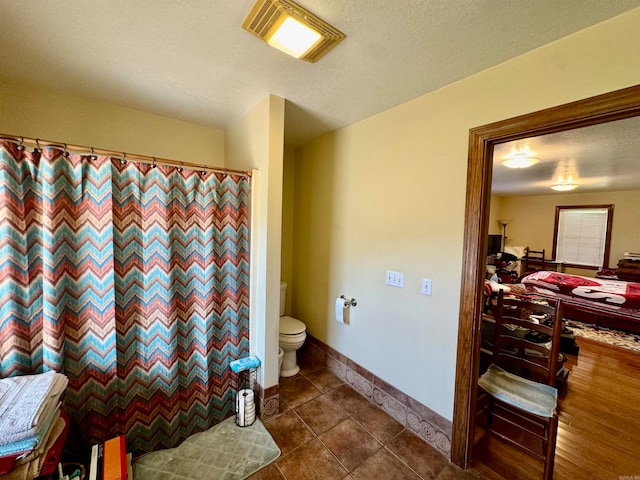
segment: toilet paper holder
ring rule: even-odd
[[[341,295],[340,298],[344,300],[344,306],[345,308],[349,306],[350,305],[354,307],[357,306],[357,303],[355,298],[349,299],[343,295]]]

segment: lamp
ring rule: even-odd
[[[345,38],[344,34],[311,13],[290,0],[257,0],[241,27],[257,36],[272,46],[294,57],[313,63],[318,60]]]
[[[505,219],[501,220],[498,220],[498,222],[502,225],[503,229],[503,243],[502,250],[504,251],[505,246],[506,248],[507,239],[506,232],[506,228],[508,224],[511,220]]]

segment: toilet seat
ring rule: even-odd
[[[280,316],[279,335],[298,335],[305,332],[306,328],[305,324],[301,321],[295,318],[288,316]]]

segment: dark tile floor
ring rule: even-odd
[[[407,479],[418,480],[479,479],[476,473],[463,471],[380,409],[376,407],[324,367],[310,367],[293,377],[280,379],[280,414],[263,422],[283,453],[275,462],[252,475],[249,480],[298,480],[307,479],[330,480],[334,479],[369,480],[394,480]]]

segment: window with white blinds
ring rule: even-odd
[[[556,207],[556,231],[555,258],[558,262],[588,267],[600,267],[607,266],[610,241],[609,236],[613,205],[589,207]]]

